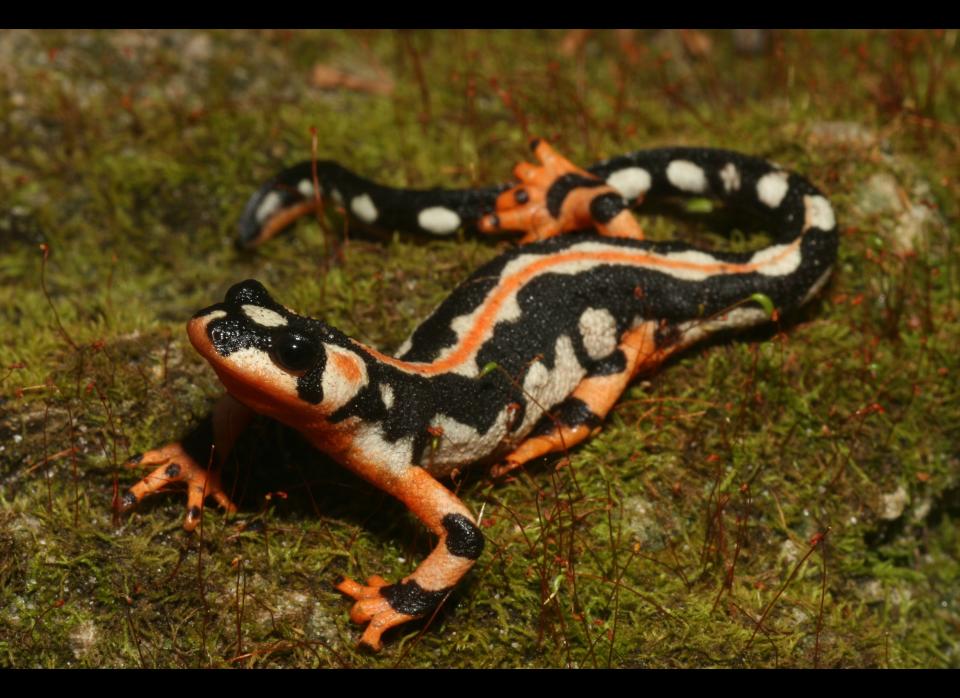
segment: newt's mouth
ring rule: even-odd
[[[187,334],[195,349],[207,360],[212,362],[221,358],[215,348],[207,330],[209,323],[215,320],[226,316],[226,312],[218,304],[205,309],[194,315],[187,323]]]

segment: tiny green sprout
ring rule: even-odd
[[[550,585],[551,593],[544,602],[544,606],[551,601],[559,593],[560,587],[564,579],[565,575],[562,573],[557,575],[551,580]]]
[[[706,214],[711,213],[714,209],[714,203],[710,199],[704,198],[694,198],[685,202],[684,209],[690,213],[699,213]]]
[[[491,361],[484,366],[479,375],[483,377],[500,367],[497,363]]]
[[[762,293],[754,293],[748,299],[755,302],[761,306],[768,316],[773,316],[775,309],[775,307],[771,299],[766,295]]]

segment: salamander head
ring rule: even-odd
[[[188,334],[196,350],[208,360],[229,392],[256,411],[295,426],[329,414],[350,400],[367,382],[367,369],[362,357],[350,348],[354,345],[345,335],[321,321],[298,315],[276,302],[258,281],[248,280],[230,287],[223,302],[197,312],[187,325]]]

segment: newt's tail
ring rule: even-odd
[[[765,160],[722,149],[677,147],[643,150],[600,162],[585,170],[620,192],[626,206],[653,205],[677,197],[703,197],[721,200],[732,209],[762,216],[775,244],[767,254],[774,255],[779,245],[803,244],[803,268],[790,275],[809,290],[797,297],[801,302],[812,295],[826,279],[836,257],[838,240],[834,211],[825,196],[806,179]],[[284,170],[262,185],[248,202],[239,222],[238,245],[251,248],[283,231],[300,217],[316,211],[320,205],[332,201],[358,223],[408,233],[449,235],[462,228],[473,230],[484,216],[493,212],[499,195],[510,187],[506,185],[477,189],[397,189],[372,182],[331,161],[303,162]]]
[[[321,206],[331,202],[342,207],[353,221],[387,230],[444,236],[452,234],[464,226],[470,230],[483,215],[492,212],[497,195],[504,187],[456,190],[438,188],[428,189],[400,189],[377,184],[350,171],[333,161],[316,161],[317,192],[314,185],[314,162],[305,161],[283,170],[262,185],[249,199],[238,224],[238,246],[246,248],[254,247],[283,231],[301,217],[314,212]]]

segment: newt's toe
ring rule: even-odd
[[[126,463],[127,467],[145,467],[156,466],[152,471],[137,482],[117,501],[116,508],[121,513],[126,513],[146,497],[167,490],[171,484],[184,482],[187,490],[187,511],[183,527],[190,532],[198,525],[202,517],[203,502],[208,497],[213,497],[218,504],[232,514],[237,509],[221,485],[218,471],[209,471],[201,465],[177,442],[133,457]]]
[[[381,577],[377,575],[369,577],[366,585],[362,585],[347,577],[342,577],[335,588],[356,600],[351,609],[350,617],[353,622],[360,624],[368,624],[360,639],[360,644],[369,650],[377,652],[382,648],[381,635],[391,628],[413,620],[418,617],[397,611],[392,606],[388,598],[382,595],[382,590],[390,585]]]

